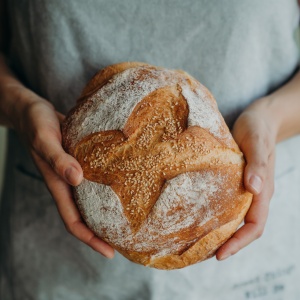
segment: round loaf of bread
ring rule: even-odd
[[[75,107],[70,112],[62,125],[64,149],[77,159],[83,169],[84,179],[80,185],[74,188],[74,196],[79,209],[87,225],[95,234],[115,248],[119,252],[133,262],[160,269],[172,269],[181,268],[212,257],[218,248],[234,233],[244,217],[252,201],[252,195],[246,191],[243,185],[243,175],[245,164],[243,156],[218,110],[216,102],[210,92],[201,84],[185,72],[176,70],[169,70],[143,63],[127,62],[110,66],[98,72],[85,88]]]

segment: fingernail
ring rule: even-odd
[[[106,258],[111,259],[115,258],[114,257],[114,252],[107,252],[104,254]]]
[[[77,170],[72,167],[69,167],[65,172],[65,176],[66,180],[70,183],[68,184],[74,185],[74,181],[75,182],[77,178],[76,174]]]
[[[106,249],[106,250],[101,247],[101,249],[99,248],[93,248],[96,252],[100,253],[103,257],[110,259],[113,259],[114,257],[114,250],[112,250]]]
[[[229,253],[225,253],[219,257],[219,260],[224,260],[231,256],[231,254]]]
[[[254,190],[258,195],[261,191],[262,187],[262,181],[260,177],[256,175],[252,175],[250,178],[249,183]]]

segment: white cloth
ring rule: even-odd
[[[230,126],[239,113],[252,101],[274,90],[290,78],[298,66],[299,54],[296,41],[296,34],[299,22],[299,11],[296,0],[230,0],[225,2],[216,0],[176,1],[117,0],[105,1],[96,0],[80,1],[41,0],[21,1],[14,0],[10,3],[10,19],[13,25],[10,55],[11,66],[28,86],[51,102],[62,112],[68,111],[74,104],[82,88],[93,74],[101,67],[121,61],[142,61],[161,66],[186,70],[208,87],[216,97],[219,107]],[[300,137],[278,144],[275,184],[276,190],[271,205],[269,218],[264,234],[260,239],[227,260],[220,263],[213,259],[176,271],[163,271],[147,268],[131,263],[118,254],[113,260],[105,259],[68,234],[56,210],[55,205],[37,171],[14,133],[10,133],[6,180],[1,209],[0,280],[0,298],[4,300],[34,299],[45,300],[55,299],[74,300],[93,299],[194,300],[233,299],[296,300],[300,299],[300,234],[300,160],[299,155]]]

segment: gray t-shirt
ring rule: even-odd
[[[83,87],[96,71],[107,65],[123,61],[140,61],[169,68],[182,69],[190,73],[211,90],[226,121],[230,127],[238,115],[249,103],[279,87],[291,77],[298,67],[299,9],[296,0],[230,0],[226,1],[206,0],[154,0],[150,1],[142,0],[92,0],[82,1],[39,0],[23,1],[11,0],[9,4],[12,37],[9,57],[12,68],[26,85],[53,103],[59,111],[65,113],[73,106]],[[269,220],[263,237],[226,261],[218,262],[214,259],[177,271],[160,271],[133,264],[119,255],[111,261],[103,258],[68,234],[65,230],[54,204],[37,171],[15,134],[11,132],[10,137],[6,183],[1,209],[1,241],[0,298],[5,300],[16,299],[70,299],[75,300],[92,299],[143,299],[147,300],[192,299],[242,299],[293,300],[299,299],[300,253],[299,221],[300,203],[300,162],[296,149],[300,144],[299,137],[278,146],[276,177],[276,192],[272,201]]]

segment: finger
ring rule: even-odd
[[[266,183],[264,188],[261,194],[254,196],[251,206],[245,218],[245,225],[240,228],[224,245],[220,247],[216,254],[218,260],[222,260],[236,253],[241,249],[260,237],[263,233],[265,225],[267,220],[270,200],[273,194],[274,190],[274,171],[275,155],[271,155],[269,161],[269,165]]]
[[[271,154],[271,143],[267,137],[263,137],[259,134],[253,133],[248,139],[244,140],[240,147],[244,154],[247,164],[245,170],[244,178],[244,182],[246,189],[254,195],[258,195],[262,190],[267,176],[269,159]]]
[[[83,242],[89,246],[94,250],[100,253],[106,257],[109,258],[113,258],[114,256],[114,252],[113,248],[102,240],[100,239],[89,229],[87,227],[81,220],[77,220],[76,222],[75,220],[72,222],[65,223],[65,225],[69,233],[70,233]],[[63,212],[60,211],[60,213],[63,217]]]
[[[33,153],[34,158],[40,169],[50,192],[56,203],[57,208],[61,217],[64,222],[67,231],[86,244],[96,251],[108,258],[113,258],[114,254],[113,248],[99,238],[84,224],[82,220],[79,212],[75,204],[73,199],[71,190],[69,186],[51,169],[47,163],[43,161],[40,157]]]
[[[56,110],[56,114],[58,118],[60,123],[62,123],[64,120],[66,116],[63,114],[57,111]]]
[[[74,186],[79,185],[83,178],[83,174],[81,166],[75,158],[65,152],[61,144],[61,138],[59,129],[54,129],[50,128],[48,129],[40,129],[38,134],[35,138],[33,142],[33,148],[38,155],[51,166],[58,175],[68,183]]]
[[[261,236],[267,219],[269,205],[261,198],[265,196],[261,194],[262,195],[254,196],[254,197],[249,214],[245,219],[245,225],[235,232],[235,233],[224,245],[220,247],[216,254],[217,260],[224,260],[230,256],[235,254],[240,250]]]
[[[59,176],[71,185],[78,185],[82,180],[83,176],[81,167],[77,160],[70,155],[66,153],[62,147],[61,142],[62,138],[59,119],[63,119],[63,115],[56,111],[44,101],[31,106],[28,115],[29,126],[32,125],[29,129],[25,126],[23,130],[25,130],[28,136],[29,144],[34,151],[45,161],[49,163],[49,164]]]
[[[44,142],[40,149],[40,153],[44,160],[48,162],[49,164],[54,170],[58,175],[71,185],[76,186],[80,184],[83,178],[83,173],[80,165],[77,160],[70,155],[65,152],[62,147],[60,143],[56,140]]]

